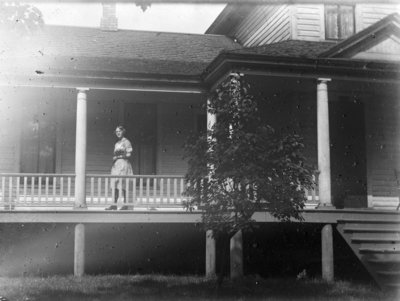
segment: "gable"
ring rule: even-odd
[[[394,60],[398,61],[400,58],[400,18],[399,14],[395,13],[370,26],[362,31],[339,43],[319,56],[323,58],[349,58],[375,60]]]
[[[393,34],[388,36],[380,42],[362,51],[362,50],[352,56],[352,58],[359,59],[383,60],[389,60],[400,61],[400,40],[398,36]]]

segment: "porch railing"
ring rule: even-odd
[[[185,199],[183,193],[186,185],[183,176],[169,175],[149,175],[117,176],[94,174],[88,174],[86,177],[86,202],[88,206],[97,206],[102,207],[110,205],[114,203],[117,187],[119,196],[118,203],[122,205],[124,198],[126,205],[131,206],[144,206],[148,207],[167,206],[182,206]],[[75,199],[75,174],[54,174],[2,173],[0,176],[0,206],[11,209],[15,207],[54,207],[73,206]]]
[[[115,176],[100,174],[87,174],[86,179],[86,202],[89,207],[105,207],[113,204],[116,197],[116,190],[113,188],[118,188],[118,205],[125,205],[133,207],[145,207],[149,208],[164,207],[182,207],[187,198],[184,194],[186,184],[183,176],[171,175],[149,175]],[[6,209],[12,209],[16,207],[73,207],[75,199],[75,174],[44,174],[22,173],[0,173],[0,207]],[[308,201],[314,203],[318,202],[318,196],[315,189],[306,192]]]

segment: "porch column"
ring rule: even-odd
[[[211,278],[216,276],[216,242],[213,236],[213,231],[211,230],[207,230],[206,233],[206,239],[205,270],[206,277],[207,277]],[[216,122],[216,115],[214,114],[209,113],[207,109],[207,130],[211,130],[212,128]],[[209,100],[207,100],[207,105],[209,105]],[[214,166],[209,166],[211,171],[212,167]]]
[[[87,208],[86,203],[85,181],[86,173],[86,161],[87,119],[87,98],[86,91],[88,91],[88,88],[77,88],[78,92],[77,97],[76,129],[76,136],[75,159],[75,202],[74,209],[80,209]]]
[[[231,238],[230,243],[230,278],[233,279],[237,279],[242,277],[243,275],[243,239],[242,230],[240,230]]]
[[[77,224],[75,225],[74,242],[74,276],[78,276],[79,277],[84,275],[85,269],[85,225],[83,224]]]
[[[318,179],[319,191],[319,201],[322,206],[332,206],[331,197],[331,179],[330,156],[330,148],[329,125],[328,91],[327,87],[327,83],[331,79],[319,78],[317,86],[317,128],[318,150],[318,165],[319,175]]]
[[[330,224],[326,224],[322,229],[321,233],[321,237],[322,259],[322,279],[326,281],[331,282],[334,280],[334,269],[333,246],[333,240],[332,225]]]
[[[214,278],[216,275],[216,242],[213,236],[213,232],[212,230],[208,230],[207,232],[206,230],[206,256],[205,261],[206,259],[205,273],[207,278]]]

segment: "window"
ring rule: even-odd
[[[348,38],[349,36],[353,35],[355,31],[354,20],[354,6],[338,5],[325,5],[325,31],[326,39],[335,39],[335,40]]]

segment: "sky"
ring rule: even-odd
[[[196,33],[204,33],[226,5],[222,4],[153,4],[143,12],[141,8],[132,3],[119,3],[117,6],[118,28],[123,29],[179,32]],[[34,5],[42,11],[46,25],[47,24],[92,27],[99,27],[102,11],[102,7],[101,3],[35,3]]]

